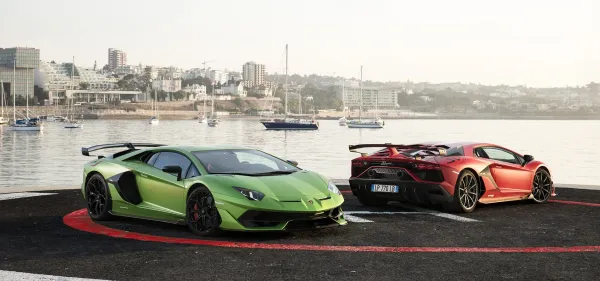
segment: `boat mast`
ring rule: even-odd
[[[363,87],[362,83],[363,77],[363,67],[361,64],[360,71],[360,95],[359,112],[359,120],[362,120],[362,113],[363,95]]]
[[[16,54],[13,61],[13,81],[12,85],[13,89],[11,92],[11,93],[13,97],[13,122],[16,124],[16,82],[16,74],[15,76],[16,70]]]
[[[298,94],[299,94],[299,115],[302,115],[302,105],[301,107],[302,99],[300,91]]]
[[[73,122],[73,111],[74,99],[73,101],[74,96],[73,92],[74,86],[74,68],[75,58],[74,55],[72,60],[71,79],[71,99],[69,109],[70,114],[71,112],[70,119],[69,117],[70,122]]]
[[[342,78],[342,99],[343,107],[343,111],[342,111],[345,116],[345,78]]]
[[[284,84],[285,100],[285,108],[284,106],[285,114],[285,119],[287,119],[288,113],[288,92],[287,88],[288,78],[288,44],[286,44],[285,49],[285,55],[286,59],[285,66],[285,80]]]
[[[211,117],[212,119],[216,118],[213,116],[215,116],[214,111],[214,91],[215,83],[211,80],[212,89],[211,94]]]
[[[0,117],[3,117],[4,115],[4,93],[3,82],[4,81],[0,80],[0,88],[1,86],[0,92],[1,90],[0,97],[0,111],[1,109]]]
[[[28,68],[26,68],[26,119],[29,119],[29,115],[28,100],[28,87],[29,79],[28,72]]]

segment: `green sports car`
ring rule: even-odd
[[[84,166],[82,190],[90,217],[95,220],[108,220],[112,215],[146,219],[186,225],[195,233],[202,236],[216,236],[223,230],[246,231],[287,231],[347,225],[341,206],[344,200],[338,188],[325,177],[317,173],[298,168],[296,162],[283,160],[261,151],[242,147],[222,146],[199,147],[193,146],[172,146],[142,143],[117,143],[82,148],[82,154],[88,156],[93,151],[112,148],[127,148],[112,155],[100,156]]]

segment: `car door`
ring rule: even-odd
[[[151,166],[151,169],[142,169],[138,170],[138,187],[142,198],[149,206],[159,212],[168,213],[175,215],[185,215],[185,203],[183,201],[185,190],[184,180],[188,175],[190,169],[197,171],[194,165],[192,169],[193,163],[184,155],[176,152],[168,151],[160,151],[148,158],[146,164]],[[171,174],[161,171],[165,166],[178,166],[182,168],[182,179],[178,182],[176,174]]]
[[[510,151],[499,147],[488,146],[479,148],[485,157],[492,161],[490,168],[493,177],[501,192],[531,192],[532,172],[524,168],[521,164],[523,160],[517,155]]]

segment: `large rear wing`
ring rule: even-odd
[[[141,143],[115,143],[111,144],[105,144],[97,145],[89,147],[82,147],[81,149],[82,155],[86,156],[90,156],[89,152],[100,150],[112,148],[116,148],[123,147],[127,148],[127,151],[132,150],[136,150],[137,148],[135,147],[155,147],[166,146],[163,144]]]
[[[349,145],[349,152],[360,153],[363,157],[369,155],[367,153],[356,151],[357,149],[366,148],[387,148],[390,154],[390,155],[394,155],[399,154],[398,150],[405,149],[417,149],[421,151],[433,151],[437,152],[441,155],[446,155],[446,149],[449,149],[449,147],[442,145],[433,146],[429,145],[417,144],[407,145],[397,144],[385,143],[383,144],[367,144]]]

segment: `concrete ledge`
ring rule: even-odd
[[[0,187],[0,194],[8,193],[21,192],[31,192],[39,191],[60,190],[66,190],[79,189],[82,187],[78,186],[42,186],[38,187]]]
[[[0,194],[6,193],[23,192],[48,191],[46,190],[63,190],[78,189],[82,188],[79,185],[75,186],[52,186],[30,187],[0,187]],[[600,185],[590,185],[568,184],[564,184],[558,183],[554,185],[559,188],[581,189],[588,190],[600,190]],[[331,179],[331,181],[339,187],[347,189],[349,188],[349,184],[348,180],[344,179]]]

